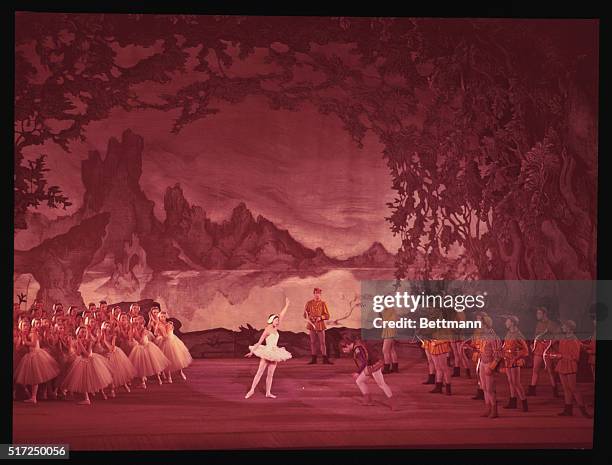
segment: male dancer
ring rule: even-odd
[[[321,298],[322,289],[318,288],[314,288],[313,292],[314,298],[308,301],[305,306],[304,317],[308,323],[306,328],[309,330],[311,353],[312,357],[309,364],[317,364],[317,344],[318,342],[324,364],[332,364],[329,360],[327,354],[325,338],[325,331],[326,329],[325,320],[329,320],[330,316],[326,303]]]
[[[543,356],[545,349],[553,342],[557,340],[560,334],[559,326],[553,321],[549,319],[548,311],[546,307],[538,307],[536,310],[536,317],[538,321],[536,326],[533,347],[533,364],[531,382],[528,388],[527,396],[536,396],[536,388],[538,381],[539,373],[543,365],[544,365],[551,384],[554,397],[559,397],[558,389],[553,370],[551,365],[545,364]]]
[[[514,315],[503,315],[507,332],[502,347],[505,369],[508,381],[510,396],[508,403],[502,408],[509,409],[517,409],[517,397],[521,400],[523,412],[528,412],[528,404],[524,390],[521,381],[520,370],[525,364],[525,358],[528,357],[529,350],[524,337],[518,328],[519,324],[519,318]]]
[[[351,353],[358,370],[352,374],[358,387],[363,396],[364,401],[364,405],[369,406],[373,405],[371,396],[367,384],[368,377],[373,378],[378,386],[382,390],[389,401],[389,406],[391,410],[396,410],[397,406],[392,391],[386,383],[382,371],[383,363],[380,359],[378,352],[372,345],[358,338],[356,340],[345,336],[340,344],[341,350],[345,353]]]
[[[497,418],[498,414],[496,390],[495,375],[498,366],[502,359],[502,343],[500,339],[494,332],[492,318],[483,312],[480,317],[482,324],[482,328],[479,333],[478,347],[480,351],[478,369],[478,377],[483,391],[486,408],[485,412],[481,415],[482,417]]]

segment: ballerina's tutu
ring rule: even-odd
[[[80,355],[76,357],[65,376],[61,388],[71,392],[80,393],[96,392],[106,387],[111,384],[113,380],[108,361],[104,356],[92,352],[89,356],[84,356]]]
[[[14,380],[17,384],[30,385],[40,384],[51,380],[58,376],[60,372],[60,367],[53,357],[45,350],[39,347],[35,347],[23,355],[15,371]]]
[[[155,375],[167,369],[170,363],[170,362],[159,348],[154,344],[149,342],[145,337],[144,343],[135,345],[128,358],[135,368],[137,377],[143,377]]]
[[[249,346],[249,348],[257,357],[273,362],[279,362],[288,360],[292,358],[292,354],[283,347],[278,347],[277,342],[279,337],[279,333],[272,333],[265,338],[266,345],[261,345],[254,350],[253,349],[254,346]]]
[[[166,337],[161,339],[160,348],[170,362],[168,369],[171,371],[178,371],[190,365],[193,359],[188,349],[182,341],[177,336],[171,333]]]
[[[123,350],[119,347],[115,347],[115,350],[107,354],[107,358],[113,380],[113,384],[116,386],[120,386],[126,384],[136,376],[136,369]]]

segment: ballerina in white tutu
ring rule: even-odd
[[[100,341],[104,349],[105,355],[108,360],[113,380],[111,387],[110,395],[113,399],[116,395],[115,389],[120,386],[123,386],[127,392],[131,392],[128,383],[135,377],[136,373],[135,368],[123,350],[116,345],[116,336],[113,331],[112,325],[109,321],[102,323],[102,333]]]
[[[158,313],[158,321],[155,327],[156,337],[159,341],[158,345],[170,362],[166,372],[166,381],[172,384],[172,372],[179,371],[181,377],[185,380],[188,379],[182,370],[192,363],[192,358],[188,349],[185,345],[174,333],[174,326],[173,322],[167,320],[168,316],[166,310]]]
[[[30,327],[30,323],[26,320],[22,320],[19,325],[22,337],[22,344],[28,347],[28,352],[22,356],[15,371],[14,382],[25,386],[31,385],[31,397],[25,400],[25,402],[36,404],[39,385],[50,381],[59,375],[60,369],[54,358],[45,350],[40,347],[40,336],[36,328]]]
[[[133,338],[136,343],[130,353],[129,358],[136,370],[136,376],[140,378],[142,382],[140,387],[146,389],[147,376],[157,375],[158,384],[161,386],[162,382],[160,374],[168,368],[170,362],[160,349],[153,343],[150,342],[149,333],[144,324],[144,318],[140,315],[133,318]]]
[[[250,351],[244,357],[250,357],[256,354],[260,359],[260,364],[253,380],[251,388],[245,396],[245,400],[249,398],[253,395],[258,384],[267,367],[266,390],[266,397],[271,398],[277,398],[271,393],[271,389],[274,373],[278,363],[289,359],[293,357],[285,348],[276,346],[280,335],[277,329],[282,321],[289,305],[289,299],[285,296],[285,305],[279,314],[271,314],[267,321],[267,325],[257,344],[249,347]],[[265,345],[262,344],[265,339]]]
[[[90,336],[87,326],[80,326],[76,331],[76,347],[77,355],[65,376],[61,388],[71,392],[84,394],[84,399],[77,403],[81,405],[90,405],[89,393],[95,393],[99,391],[104,399],[108,399],[103,389],[112,384],[113,380],[108,361],[104,356],[93,352],[93,346],[95,342]]]

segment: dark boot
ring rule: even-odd
[[[431,384],[435,384],[435,374],[429,374],[428,377],[428,379],[424,382],[421,384],[427,385]]]
[[[525,399],[521,401],[522,403],[522,408],[523,412],[528,412],[528,403],[527,399]]]
[[[573,416],[573,405],[571,404],[565,404],[565,406],[563,412],[559,413],[558,416]]]
[[[558,389],[558,386],[555,384],[556,385],[552,386],[553,396],[555,398],[561,397],[559,395]]]
[[[471,379],[471,371],[468,367],[466,370],[466,377],[469,379]]]
[[[398,404],[395,396],[391,396],[393,397],[388,398],[388,402],[389,408],[393,411],[399,410],[398,409]]]
[[[332,365],[334,364],[329,360],[329,359],[327,355],[324,355],[323,358],[323,364]]]
[[[475,396],[471,398],[474,400],[483,400],[484,398],[484,392],[482,389],[478,388]]]
[[[382,372],[383,374],[387,374],[391,373],[390,364],[384,364],[384,366]]]
[[[371,394],[368,393],[368,394],[363,395],[362,402],[363,405],[366,406],[370,406],[374,405],[372,399]]]
[[[398,373],[399,371],[398,363],[392,363],[391,369],[391,373],[392,372]]]
[[[583,416],[587,418],[592,418],[594,417],[590,414],[589,414],[584,405],[580,406],[579,407],[580,411]]]
[[[460,377],[460,367],[455,367],[454,366],[452,376],[450,377]]]
[[[534,385],[529,385],[528,387],[527,396],[536,396],[536,386]]]
[[[442,391],[443,383],[439,382],[436,382],[435,384],[435,388],[428,392],[433,393],[442,393]]]
[[[517,407],[517,398],[515,397],[510,397],[508,403],[502,408],[507,409],[516,409]]]
[[[317,356],[314,355],[311,357],[311,361],[307,363],[309,364],[316,364],[317,362]]]
[[[445,387],[445,391],[446,395],[451,395],[451,384],[446,384]]]

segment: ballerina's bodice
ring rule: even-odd
[[[279,336],[278,332],[275,332],[268,335],[265,340],[266,344],[266,346],[272,346],[276,347],[278,342]]]

